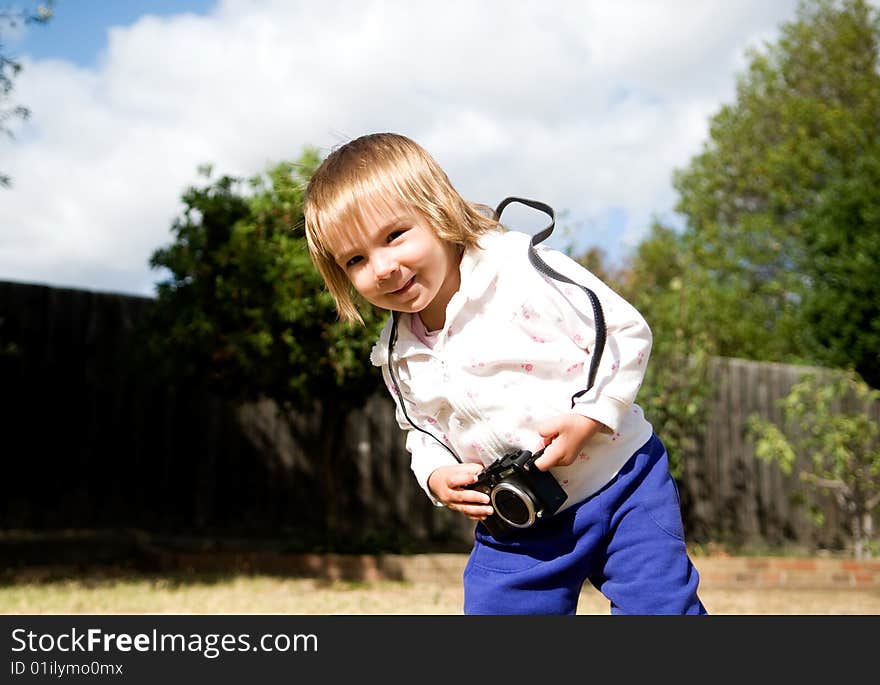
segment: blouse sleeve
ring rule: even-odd
[[[572,411],[600,422],[613,431],[618,430],[626,413],[634,402],[643,380],[652,345],[652,335],[648,324],[636,308],[588,270],[559,251],[537,246],[539,257],[555,270],[592,290],[601,304],[606,326],[606,343],[596,374],[594,386],[575,400]],[[542,306],[552,308],[566,333],[591,355],[594,351],[595,339],[595,326],[592,304],[583,289],[535,272],[538,277],[546,281],[550,287],[540,289],[540,297],[546,299]]]

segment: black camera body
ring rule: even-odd
[[[482,522],[494,537],[506,536],[515,530],[530,527],[541,518],[550,516],[558,510],[567,498],[567,494],[552,474],[535,468],[533,464],[543,451],[534,454],[525,450],[516,450],[508,453],[497,459],[480,473],[476,482],[467,488],[488,493],[494,512]]]

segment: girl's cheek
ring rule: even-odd
[[[357,291],[361,294],[366,294],[367,290],[366,287],[368,284],[368,279],[365,278],[361,270],[357,275],[350,277],[352,284]]]

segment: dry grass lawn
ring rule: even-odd
[[[68,577],[30,571],[5,575],[0,584],[0,614],[274,614],[333,615],[369,614],[400,615],[461,615],[462,591],[460,582],[447,578],[437,582],[383,581],[366,582],[332,581],[265,575],[164,574],[155,576],[105,573]],[[769,588],[759,589],[727,589],[704,587],[700,596],[710,613],[733,615],[880,615],[880,589],[818,590]],[[607,615],[608,601],[591,587],[585,587],[577,613],[587,615]]]

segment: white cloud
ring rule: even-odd
[[[13,141],[0,142],[1,169],[14,177],[14,189],[0,192],[0,278],[149,294],[158,275],[146,265],[151,252],[171,240],[169,229],[185,187],[196,180],[196,165],[211,161],[221,173],[253,174],[272,162],[297,157],[304,146],[314,144],[326,150],[348,138],[376,130],[394,130],[411,136],[433,153],[465,197],[493,204],[508,194],[530,195],[554,204],[570,225],[589,227],[591,236],[578,239],[585,248],[594,237],[615,258],[638,241],[653,215],[672,211],[671,171],[699,150],[709,115],[733,95],[734,75],[743,68],[743,49],[775,35],[778,24],[793,17],[796,0],[724,2],[639,0],[590,2],[300,2],[225,0],[208,16],[145,17],[130,26],[113,28],[97,67],[85,70],[60,61],[28,61],[16,87],[17,99],[30,105],[34,116]],[[609,228],[600,223],[614,211],[625,215],[625,225]]]

